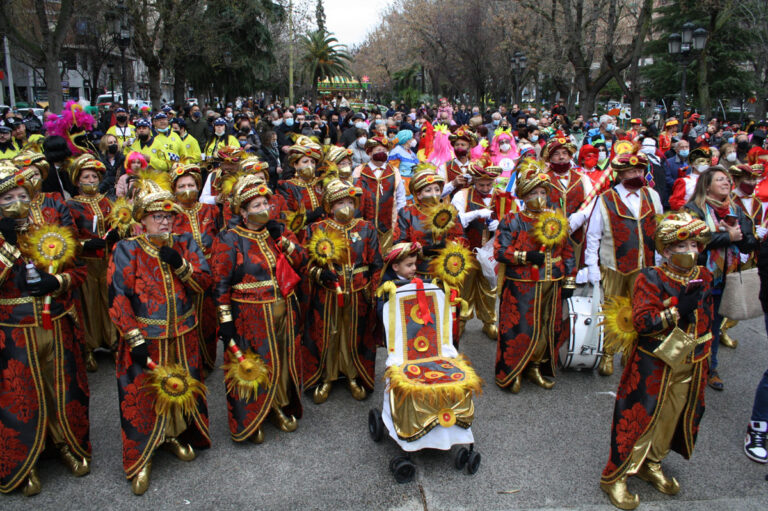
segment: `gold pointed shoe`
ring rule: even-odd
[[[262,444],[264,441],[264,434],[262,429],[258,428],[248,439],[251,443],[258,444]]]
[[[359,401],[363,400],[367,397],[367,393],[365,389],[354,379],[350,379],[348,382],[348,387],[353,398]]]
[[[177,438],[171,437],[166,439],[166,440],[162,447],[167,451],[175,455],[179,459],[183,461],[191,461],[196,458],[196,454],[191,445],[187,444],[182,445]]]
[[[611,484],[601,482],[600,485],[601,489],[607,494],[612,504],[616,507],[623,510],[633,510],[637,508],[640,502],[638,496],[629,492],[626,482],[626,477],[624,477]]]
[[[535,384],[540,387],[548,390],[553,388],[555,384],[554,381],[544,377],[541,373],[539,364],[533,364],[526,370],[526,376],[529,381]]]
[[[68,446],[64,445],[60,450],[60,458],[74,476],[79,477],[86,475],[90,472],[89,462],[85,459],[81,459],[73,454]]]
[[[637,476],[644,481],[648,482],[658,491],[667,495],[676,495],[680,490],[680,486],[677,480],[673,477],[668,477],[663,473],[660,463],[652,462],[646,460],[637,472]]]
[[[273,424],[279,429],[285,432],[292,432],[296,430],[298,426],[298,422],[294,416],[290,416],[290,418],[279,408],[275,408],[272,412],[271,416]]]
[[[520,392],[521,388],[521,381],[522,379],[520,374],[518,374],[514,379],[512,384],[508,387],[509,391],[514,394],[518,394]]]
[[[150,482],[151,465],[151,461],[148,461],[131,481],[132,490],[135,495],[139,496],[144,494],[147,490],[149,486]]]
[[[98,369],[98,364],[92,351],[88,351],[86,355],[85,360],[86,370],[89,372],[96,372]]]
[[[27,497],[30,497],[38,494],[41,492],[42,486],[40,479],[37,472],[36,468],[32,468],[30,471],[22,488],[22,494]]]
[[[325,402],[328,398],[330,393],[331,387],[331,382],[324,382],[315,388],[313,396],[313,400],[315,404],[320,404]]]
[[[610,376],[614,373],[613,360],[613,354],[604,353],[600,361],[598,369],[598,373],[602,376]]]
[[[494,324],[488,324],[483,326],[483,332],[490,340],[495,341],[496,341],[498,337],[498,330],[496,325]]]
[[[732,349],[736,349],[738,345],[738,340],[734,339],[727,333],[721,331],[720,340],[720,344],[728,348]]]

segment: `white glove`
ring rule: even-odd
[[[490,219],[492,212],[490,209],[479,209],[481,210],[477,210],[473,213],[477,213],[477,217],[476,218]]]
[[[571,232],[574,232],[580,228],[584,224],[586,220],[586,215],[582,212],[578,211],[571,214],[568,218],[569,226]]]
[[[765,239],[766,235],[767,233],[768,235],[768,228],[760,226],[758,226],[755,228],[757,236],[760,240]]]
[[[478,218],[478,211],[470,211],[472,212],[459,213],[459,218],[463,228],[467,228],[469,224]]]
[[[740,262],[743,264],[747,262],[749,260],[750,254],[739,253]]]
[[[601,276],[599,267],[595,265],[596,266],[588,266],[588,275],[587,279],[590,284],[599,285]]]
[[[588,282],[588,267],[583,267],[577,272],[576,279],[576,285],[585,284]]]
[[[492,220],[488,225],[488,230],[492,232],[496,231],[498,227],[499,223],[499,221],[497,220]]]

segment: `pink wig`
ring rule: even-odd
[[[472,161],[479,159],[488,154],[488,142],[486,138],[482,137],[477,145],[470,150],[470,157]]]
[[[433,150],[429,157],[428,161],[438,167],[441,165],[450,161],[454,158],[453,148],[449,139],[449,132],[445,129],[435,129],[433,145]]]
[[[45,124],[48,135],[56,135],[64,137],[67,141],[70,150],[75,156],[83,153],[85,149],[74,144],[72,137],[83,132],[90,132],[96,124],[94,117],[84,111],[82,106],[74,101],[68,101],[59,115],[51,114]]]
[[[132,174],[133,172],[131,166],[134,161],[139,161],[142,169],[146,169],[148,165],[147,161],[143,154],[137,151],[132,151],[126,158],[124,167],[127,174]]]
[[[502,132],[494,136],[490,147],[490,151],[493,163],[496,164],[504,157],[508,157],[516,160],[519,156],[519,152],[513,136],[506,132]],[[510,151],[502,156],[501,152],[499,148],[500,140],[509,140],[511,148]]]

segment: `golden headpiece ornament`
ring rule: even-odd
[[[543,162],[529,158],[526,158],[517,166],[516,195],[520,199],[537,187],[543,186],[548,190],[551,185],[550,179],[546,172]]]
[[[84,170],[94,170],[98,175],[101,180],[106,172],[106,168],[104,164],[89,153],[83,153],[72,160],[69,166],[69,173],[72,181],[76,186],[79,181],[81,175]]]
[[[668,246],[677,242],[692,239],[701,244],[707,244],[711,236],[711,232],[705,222],[693,216],[687,212],[679,212],[677,213],[670,213],[666,215],[658,222],[654,236],[656,250],[660,253]]]
[[[304,135],[297,135],[294,141],[294,145],[290,146],[288,160],[289,164],[294,165],[302,156],[308,156],[318,162],[323,158],[323,151],[321,145],[316,141],[311,138]]]
[[[13,164],[21,168],[33,166],[38,168],[44,181],[48,175],[50,166],[43,153],[29,149],[25,149],[13,158]]]
[[[264,196],[268,199],[272,196],[272,192],[264,181],[260,176],[250,175],[245,175],[236,182],[233,187],[230,207],[235,215],[240,214],[242,207],[246,205],[254,198],[258,196]]]
[[[202,179],[200,166],[195,163],[183,163],[179,162],[179,163],[174,164],[171,170],[171,182],[174,187],[178,179],[185,176],[191,176],[195,180],[198,190],[202,187]]]
[[[433,164],[424,162],[426,163],[420,163],[414,166],[412,176],[409,185],[409,192],[415,196],[418,191],[431,184],[438,184],[442,190],[445,180],[437,171],[437,169]]]
[[[33,184],[31,180],[33,176],[33,170],[26,168],[20,169],[12,164],[10,160],[0,160],[0,195],[5,193],[17,187],[25,188],[31,197],[33,190]]]
[[[762,174],[764,170],[763,165],[755,165],[742,164],[738,165],[733,165],[728,168],[728,171],[733,179],[738,178],[744,177],[751,178],[759,178]]]
[[[139,222],[149,214],[157,212],[166,212],[175,214],[180,212],[180,208],[175,201],[175,197],[170,190],[170,177],[167,172],[149,171],[140,171],[139,178],[135,186],[136,192],[134,199],[132,212],[134,220]]]
[[[331,213],[332,205],[337,201],[350,196],[354,201],[357,208],[359,205],[359,199],[362,194],[362,190],[359,188],[343,181],[337,179],[331,181],[325,186],[322,199],[324,208],[327,213]]]

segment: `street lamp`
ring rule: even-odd
[[[133,34],[133,27],[130,23],[128,9],[123,0],[118,0],[115,8],[115,12],[108,13],[108,20],[110,24],[111,35],[121,54],[122,82],[123,107],[128,109],[127,86],[127,80],[125,56],[125,52],[130,45]]]
[[[513,77],[515,86],[514,93],[515,103],[519,103],[519,81],[520,77],[524,72],[527,66],[527,58],[521,51],[516,51],[511,59],[511,68],[513,72]]]
[[[111,101],[114,109],[115,98],[114,95],[114,90],[113,71],[114,65],[112,62],[108,62],[107,64],[109,75],[109,88],[112,96]]]
[[[679,59],[682,70],[680,106],[681,110],[681,116],[684,115],[685,108],[687,67],[692,62],[695,52],[703,50],[706,44],[708,33],[706,29],[699,27],[698,29],[692,22],[686,22],[682,27],[682,33],[673,33],[668,38],[668,53],[671,55],[677,55]]]

